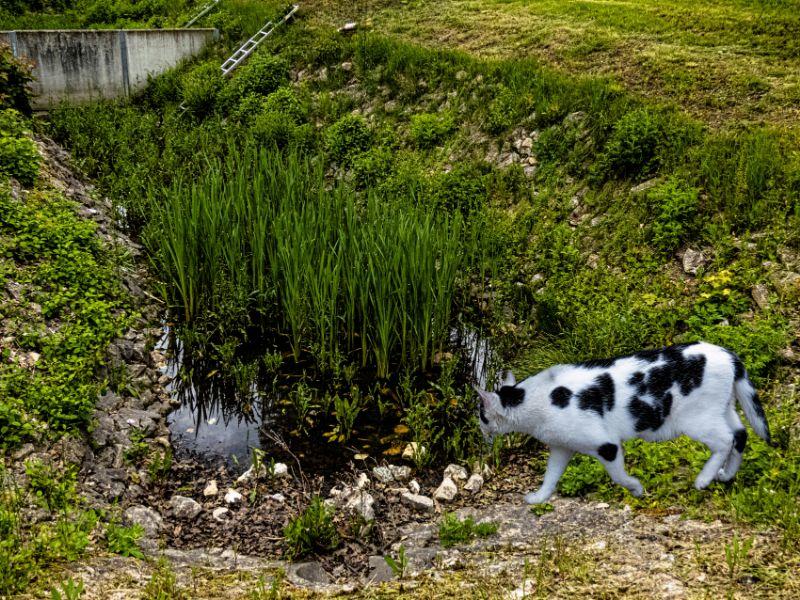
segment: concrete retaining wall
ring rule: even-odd
[[[169,29],[165,30],[107,30],[9,31],[0,32],[0,43],[10,44],[15,56],[33,61],[36,80],[32,86],[35,97],[34,108],[47,108],[62,102],[79,103],[100,98],[116,98],[143,88],[149,75],[158,74],[174,66],[183,59],[196,54],[209,42],[217,37],[216,29]]]

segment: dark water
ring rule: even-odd
[[[251,462],[254,448],[272,451],[276,448],[273,436],[268,434],[273,423],[274,406],[278,398],[274,391],[265,392],[257,382],[252,383],[245,393],[228,383],[216,371],[214,364],[187,364],[180,341],[165,327],[164,335],[157,346],[160,351],[172,355],[164,372],[173,379],[167,389],[174,398],[179,398],[182,404],[167,417],[172,443],[178,453],[187,453],[211,462],[225,463],[230,467],[245,469]],[[463,354],[466,364],[471,365],[469,377],[484,387],[493,369],[496,356],[489,341],[474,330],[453,330],[451,339],[454,349]],[[303,450],[297,450],[298,456],[303,456]]]

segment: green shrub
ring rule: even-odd
[[[255,117],[251,129],[253,135],[260,145],[268,147],[273,146],[280,148],[286,148],[292,140],[297,127],[284,113],[279,112],[267,111],[259,114]]]
[[[496,533],[498,529],[498,525],[492,522],[476,523],[472,517],[466,517],[463,521],[458,519],[455,513],[445,513],[442,518],[439,529],[439,536],[441,545],[447,549],[457,544],[469,542],[477,537],[484,538]]]
[[[347,162],[355,155],[366,150],[369,146],[372,138],[372,134],[367,123],[362,117],[354,115],[345,115],[329,127],[326,133],[326,146],[332,158],[340,162]]]
[[[291,560],[305,556],[316,551],[326,552],[334,549],[340,544],[340,537],[333,520],[333,509],[327,507],[320,497],[315,496],[307,508],[297,516],[291,519],[284,530],[284,534],[287,547],[287,557]]]
[[[699,222],[699,190],[686,184],[680,180],[673,177],[648,192],[647,197],[652,212],[656,215],[651,227],[651,239],[654,246],[665,253],[672,253],[684,242],[697,233]]]
[[[472,212],[485,204],[487,193],[484,170],[488,169],[485,164],[458,164],[451,172],[438,174],[430,179],[428,187],[428,199],[435,206],[444,208],[450,211],[460,211],[466,214]]]
[[[42,506],[51,511],[64,511],[75,502],[77,496],[76,487],[77,473],[75,468],[68,468],[64,470],[57,470],[39,461],[30,461],[25,463],[25,469],[29,482],[29,486],[34,495]]]
[[[454,131],[455,125],[453,118],[449,113],[439,114],[424,113],[411,116],[410,133],[412,142],[419,148],[431,148],[442,142],[448,135]]]
[[[129,527],[125,527],[115,523],[108,523],[106,530],[106,541],[110,552],[123,556],[143,559],[144,555],[136,542],[141,538],[144,533],[143,527],[139,524],[135,524]]]
[[[255,117],[264,111],[265,107],[265,97],[259,94],[253,93],[242,96],[234,106],[229,107],[228,113],[231,120],[241,124],[250,124],[254,121]]]
[[[17,178],[24,186],[32,185],[39,171],[40,157],[35,144],[26,130],[22,115],[12,107],[0,111],[0,176]]]
[[[213,112],[217,103],[217,98],[224,85],[224,80],[219,66],[215,63],[208,62],[202,64],[188,72],[181,80],[181,97],[184,104],[190,112],[199,116],[204,116]]]
[[[697,126],[691,126],[677,115],[666,111],[641,108],[627,113],[616,123],[596,166],[596,174],[604,178],[642,178],[654,174],[661,168],[675,162],[685,148],[697,140],[698,132]]]
[[[485,124],[486,128],[490,133],[499,134],[515,125],[520,118],[520,112],[518,95],[504,85],[500,85],[495,96],[488,106]]]
[[[32,112],[27,86],[33,79],[30,65],[14,57],[10,47],[4,44],[0,44],[0,109],[12,108],[29,117]]]
[[[283,58],[263,52],[257,52],[249,58],[248,62],[239,68],[231,82],[240,97],[252,93],[267,96],[289,82],[288,71],[288,65]]]
[[[282,113],[290,118],[293,122],[298,123],[302,122],[305,118],[307,114],[307,109],[297,97],[295,90],[289,86],[283,86],[267,96],[263,105],[265,111],[277,112]]]
[[[381,147],[372,148],[358,155],[353,159],[351,167],[355,186],[359,189],[365,189],[376,186],[390,174],[393,162],[393,153],[389,148]]]

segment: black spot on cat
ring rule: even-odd
[[[738,356],[733,352],[729,350],[726,350],[730,357],[734,368],[734,377],[736,382],[746,377],[746,371],[744,366],[742,362]]]
[[[649,429],[655,431],[661,427],[671,411],[673,398],[671,393],[667,393],[661,398],[654,400],[653,404],[644,401],[637,397],[633,397],[628,406],[629,413],[633,418],[635,422],[635,430],[639,432]]]
[[[638,352],[632,356],[635,358],[647,362],[652,363],[658,361],[662,352],[659,348],[654,350],[646,350]]]
[[[706,357],[703,355],[697,355],[683,361],[683,363],[675,368],[680,370],[676,374],[678,380],[680,384],[681,392],[684,396],[689,395],[694,389],[699,388],[702,384],[706,362]]]
[[[633,373],[629,379],[628,383],[632,386],[637,386],[644,381],[644,373],[640,371],[636,371],[638,372]]]
[[[737,452],[741,454],[744,450],[746,445],[748,435],[746,429],[740,429],[734,432],[734,447]]]
[[[607,372],[597,376],[591,385],[583,390],[578,394],[579,407],[583,410],[592,410],[603,416],[604,412],[609,411],[614,407],[615,395],[614,383],[612,378]]]
[[[489,422],[485,414],[485,411],[483,402],[481,401],[479,405],[479,415],[482,422],[488,426]]]
[[[525,390],[514,386],[502,386],[497,393],[499,395],[501,403],[504,408],[519,406],[524,400],[525,396]]]
[[[572,393],[568,388],[561,386],[556,388],[551,392],[550,396],[552,404],[560,408],[566,408],[569,404]]]
[[[616,458],[618,450],[618,446],[610,443],[606,443],[601,445],[598,449],[598,453],[600,457],[609,462],[613,462]]]
[[[614,365],[617,359],[615,358],[607,358],[605,359],[593,359],[584,361],[577,365],[588,369],[601,368],[609,368]]]

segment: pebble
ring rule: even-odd
[[[201,504],[191,498],[179,495],[174,495],[169,502],[174,516],[180,519],[185,519],[189,520],[194,519],[199,515],[202,510]]]
[[[450,502],[458,495],[458,488],[454,482],[450,477],[445,477],[440,485],[434,493],[434,499],[435,499],[441,502]]]
[[[230,512],[228,508],[224,507],[219,507],[213,510],[212,515],[213,519],[219,522],[223,522],[227,521],[230,517]]]
[[[445,468],[444,473],[444,478],[448,478],[456,482],[465,481],[469,478],[469,474],[466,468],[460,465],[454,464],[450,464]]]
[[[405,481],[410,479],[412,473],[410,467],[406,466],[389,465],[389,469],[394,480],[399,481]]]
[[[363,472],[360,472],[356,480],[356,485],[355,483],[357,489],[363,489],[369,485],[370,480],[367,474]]]
[[[484,483],[484,479],[482,475],[478,474],[474,474],[470,476],[467,482],[464,486],[464,490],[470,493],[474,494],[478,493],[481,489]]]
[[[238,505],[242,503],[243,498],[242,494],[235,490],[230,487],[224,497],[225,502],[230,505]]]
[[[420,512],[433,512],[434,508],[434,503],[431,498],[421,495],[408,492],[401,493],[401,502],[406,505]]]
[[[282,478],[289,477],[289,473],[287,465],[280,462],[274,463],[273,472],[273,476],[276,478]]]
[[[415,480],[411,480],[408,484],[408,488],[411,492],[415,494],[419,494],[421,491],[421,487],[419,483]]]
[[[406,446],[402,454],[402,458],[409,460],[414,460],[415,458],[424,456],[427,452],[426,447],[415,442],[409,442]]]
[[[205,487],[202,494],[206,497],[213,497],[218,495],[219,491],[217,485],[216,480],[210,480]]]
[[[147,538],[157,536],[162,527],[163,519],[154,509],[140,505],[129,507],[124,513],[124,522],[132,525],[137,524],[141,526]]]

